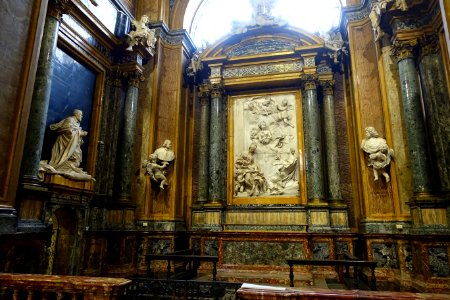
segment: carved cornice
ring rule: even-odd
[[[420,59],[424,58],[424,57],[429,55],[438,53],[440,51],[439,38],[437,35],[426,35],[428,36],[424,36],[419,39],[420,51]]]
[[[392,55],[396,58],[398,62],[404,59],[409,58],[414,58],[415,54],[414,56],[415,49],[418,43],[417,39],[410,39],[412,40],[400,41],[394,41],[392,48]]]
[[[162,22],[149,23],[148,27],[155,30],[155,36],[160,38],[165,44],[174,45],[182,45],[188,50],[190,57],[194,53],[196,48],[192,40],[185,30],[172,30],[174,31],[169,30],[167,26]]]
[[[317,75],[305,75],[301,77],[302,81],[302,85],[304,90],[316,90],[317,88],[318,79]]]
[[[71,9],[72,9],[70,5],[71,1],[69,0],[51,0],[48,5],[48,9],[47,14],[48,15],[55,18],[56,19],[60,22],[61,22],[63,15],[66,14],[70,13]]]
[[[335,80],[320,80],[319,82],[323,89],[323,94],[326,95],[333,95],[333,89],[335,84]]]

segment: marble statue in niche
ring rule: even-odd
[[[148,160],[143,161],[142,167],[146,169],[146,173],[151,177],[151,179],[159,184],[160,189],[164,189],[165,186],[168,186],[168,181],[166,177],[167,169],[171,163],[175,158],[174,152],[172,150],[172,144],[170,140],[165,140],[162,146],[155,150],[154,153],[150,154]]]
[[[365,127],[365,137],[362,141],[361,145],[361,149],[367,154],[368,166],[373,168],[374,179],[376,182],[379,178],[379,172],[385,177],[387,183],[390,181],[390,177],[388,173],[387,174],[387,169],[393,157],[394,153],[393,149],[389,148],[385,139],[380,137],[379,133],[375,129],[374,127]]]
[[[58,174],[70,179],[83,181],[94,180],[91,175],[88,174],[79,167],[82,161],[82,154],[81,145],[84,143],[82,138],[88,134],[88,132],[83,130],[80,125],[83,115],[81,110],[75,109],[72,116],[66,118],[57,123],[50,125],[50,130],[56,131],[59,134],[52,149],[51,158],[49,162],[45,160],[40,162],[39,178],[43,181],[44,173]]]
[[[234,179],[234,193],[236,197],[253,197],[261,195],[299,195],[298,170],[298,148],[295,107],[296,96],[292,93],[251,97],[244,97],[235,101],[234,111],[234,127],[239,129],[235,130],[234,141],[235,153],[241,153],[235,158]],[[266,187],[255,192],[242,185],[244,181],[242,162],[249,152],[253,153],[251,159],[258,168],[258,178],[264,178]]]
[[[131,31],[127,34],[128,38],[127,42],[128,46],[127,51],[133,51],[133,46],[140,44],[147,48],[155,49],[156,39],[155,30],[147,27],[147,23],[150,21],[147,15],[142,15],[141,20],[132,20],[131,22],[135,29],[134,31]]]
[[[257,147],[256,143],[251,143],[247,151],[245,151],[238,156],[235,162],[235,180],[234,187],[235,195],[245,192],[248,196],[258,196],[263,193],[267,191],[267,182],[264,174],[262,174],[258,165],[254,159],[254,155],[256,151]]]

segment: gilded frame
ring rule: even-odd
[[[246,94],[242,93],[228,96],[228,152],[227,160],[228,164],[227,185],[227,203],[230,205],[263,205],[284,204],[297,205],[306,204],[307,200],[306,187],[306,170],[304,145],[303,122],[301,95],[300,90],[289,90],[251,93]],[[235,107],[240,100],[253,97],[261,97],[287,95],[294,95],[295,102],[296,124],[297,151],[298,159],[297,169],[298,175],[298,195],[265,195],[250,197],[241,196],[236,198],[235,194],[235,158],[237,153],[235,153],[235,125],[240,125],[235,123]]]

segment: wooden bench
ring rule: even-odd
[[[179,254],[157,255],[150,254],[152,255],[146,255],[147,269],[147,274],[150,278],[151,274],[151,270],[150,266],[152,261],[163,260],[167,261],[167,279],[173,278],[175,276],[171,276],[172,265],[170,264],[173,262],[184,262],[188,268],[188,272],[194,277],[198,276],[197,275],[197,271],[199,267],[201,262],[212,262],[213,264],[212,277],[213,275],[213,281],[216,281],[217,270],[218,256],[207,256],[199,255]]]
[[[370,287],[372,290],[376,290],[376,284],[375,269],[378,263],[374,261],[352,260],[314,260],[292,259],[288,259],[287,262],[289,266],[290,270],[290,286],[293,287],[294,285],[294,277],[293,266],[296,265],[322,266],[334,266],[338,274],[340,274],[339,267],[345,267],[346,271],[346,276],[349,277],[349,268],[353,266],[353,285],[355,289],[359,289],[359,282],[361,278],[361,274],[362,268],[366,267],[370,268],[371,272]]]

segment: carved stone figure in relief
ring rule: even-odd
[[[50,162],[44,160],[40,162],[39,178],[43,179],[44,173],[51,173],[61,175],[71,179],[84,181],[93,180],[92,176],[83,171],[80,167],[82,160],[82,153],[81,146],[83,142],[82,137],[86,136],[89,133],[81,129],[80,125],[83,115],[81,110],[75,109],[73,112],[73,116],[68,117],[55,124],[50,125],[50,129],[57,132],[59,134],[53,147]]]
[[[288,103],[287,99],[283,99],[277,106],[277,112],[275,118],[276,121],[278,122],[282,122],[285,126],[289,126],[293,128],[295,127],[292,123],[291,118],[292,120],[292,118],[288,112],[291,108],[292,109],[288,104]]]
[[[147,23],[150,21],[147,15],[143,15],[139,21],[135,20],[131,21],[133,26],[135,27],[135,31],[131,31],[127,34],[128,38],[128,48],[125,50],[132,51],[134,46],[141,44],[148,48],[154,48],[156,41],[155,30],[147,27]]]
[[[248,151],[245,151],[238,156],[235,162],[235,176],[234,191],[235,195],[245,192],[248,196],[257,196],[267,191],[267,183],[266,179],[264,175],[260,170],[259,166],[255,163],[254,159],[254,155],[258,146],[253,142],[249,147]]]
[[[153,154],[150,154],[148,160],[143,161],[142,167],[146,169],[146,174],[150,175],[151,179],[158,183],[160,188],[164,190],[164,186],[168,186],[168,182],[166,177],[167,169],[172,161],[175,159],[175,155],[172,149],[172,144],[170,140],[165,140],[162,146],[155,150]]]
[[[272,195],[278,195],[283,194],[284,190],[286,186],[289,182],[296,184],[297,180],[296,176],[298,157],[295,152],[294,147],[289,150],[288,158],[282,159],[280,154],[278,154],[273,163],[273,165],[278,167],[277,171],[269,179],[269,190]]]
[[[365,127],[365,137],[362,141],[361,145],[361,149],[367,154],[368,162],[368,166],[373,168],[374,179],[375,181],[379,179],[379,172],[385,177],[387,183],[390,181],[390,177],[387,172],[387,168],[389,165],[394,154],[394,150],[389,148],[385,139],[380,137],[380,136],[374,127]]]

